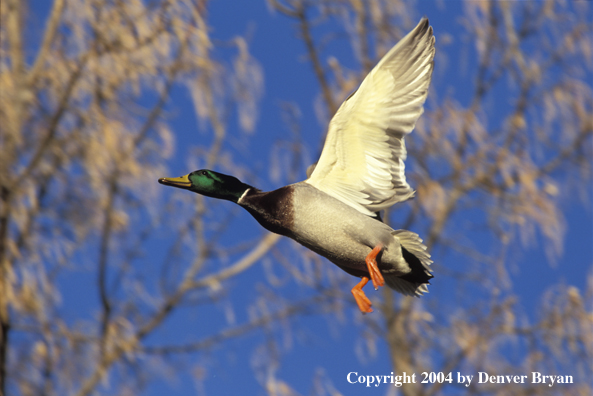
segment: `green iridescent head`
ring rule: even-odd
[[[160,184],[166,185],[189,190],[202,195],[215,198],[228,200],[236,203],[246,190],[252,187],[231,176],[209,170],[205,169],[195,171],[185,176],[174,178],[162,178],[158,180]]]

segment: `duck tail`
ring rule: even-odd
[[[430,266],[433,262],[430,255],[427,251],[427,247],[422,243],[422,239],[415,233],[405,230],[396,230],[391,233],[399,240],[402,250],[403,257],[411,268],[410,272],[402,276],[393,274],[384,274],[385,280],[389,287],[405,295],[411,295],[420,296],[425,293],[428,293],[428,287],[429,281],[433,276]]]

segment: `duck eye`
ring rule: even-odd
[[[204,170],[200,172],[201,174],[202,175],[206,176],[207,174],[208,173]]]

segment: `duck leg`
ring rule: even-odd
[[[370,301],[367,297],[362,289],[367,283],[370,279],[366,277],[362,277],[361,281],[357,285],[353,287],[351,291],[359,308],[362,313],[367,313],[374,312],[370,305],[372,305]]]
[[[381,251],[383,247],[380,243],[366,256],[365,260],[373,285],[376,291],[380,286],[383,286],[385,285],[384,279],[377,265],[376,257]]]

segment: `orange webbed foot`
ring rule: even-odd
[[[362,277],[361,281],[357,285],[353,287],[351,291],[360,310],[363,314],[373,312],[373,309],[371,308],[372,304],[362,289],[367,283],[370,279],[366,277]]]
[[[376,257],[381,251],[383,247],[380,243],[369,253],[365,259],[367,266],[373,285],[376,291],[380,286],[383,286],[385,285],[384,279],[377,265]]]

